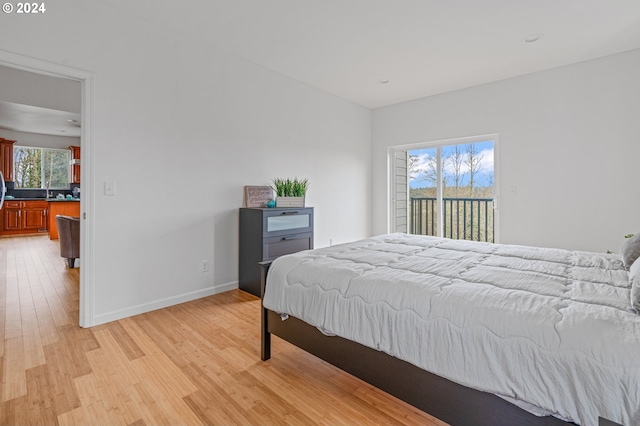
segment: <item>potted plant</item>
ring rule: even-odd
[[[305,207],[305,197],[309,184],[307,179],[298,179],[297,177],[293,179],[287,178],[288,179],[274,178],[272,187],[276,193],[276,207]]]

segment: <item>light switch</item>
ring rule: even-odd
[[[115,182],[104,182],[104,195],[109,196],[115,196]]]

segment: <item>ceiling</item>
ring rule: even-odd
[[[70,137],[81,137],[80,114],[8,102],[0,101],[0,128],[9,130],[52,135]]]
[[[105,0],[125,16],[135,15],[139,18],[224,50],[318,88],[369,108],[375,108],[635,49],[640,47],[640,0],[545,0],[525,1],[503,0],[198,0],[165,1],[149,0]],[[523,40],[534,33],[543,35],[537,42],[528,43]]]
[[[152,0],[104,0],[124,16],[136,15],[140,19],[231,53],[325,91],[371,109],[640,48],[640,0],[545,0],[525,1],[503,0],[186,0],[171,2]],[[78,114],[0,101],[0,128],[27,132],[80,137],[80,127]],[[524,40],[535,33],[541,36],[537,42],[528,43]]]

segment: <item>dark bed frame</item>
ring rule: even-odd
[[[262,307],[261,322],[261,359],[266,362],[271,356],[271,334],[275,335],[382,390],[443,421],[453,425],[558,426],[571,424],[551,416],[538,417],[492,394],[469,388],[428,372],[402,360],[352,341],[336,336],[326,336],[316,328],[297,318],[291,316],[283,322],[279,314]],[[261,293],[263,297],[267,275],[271,262],[261,262]],[[600,426],[617,424],[603,419],[599,419]]]

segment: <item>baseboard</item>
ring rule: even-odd
[[[238,281],[233,282],[219,285],[191,292],[168,298],[158,300],[148,303],[138,305],[118,310],[95,316],[90,326],[94,326],[125,318],[183,303],[232,290],[238,288]]]

